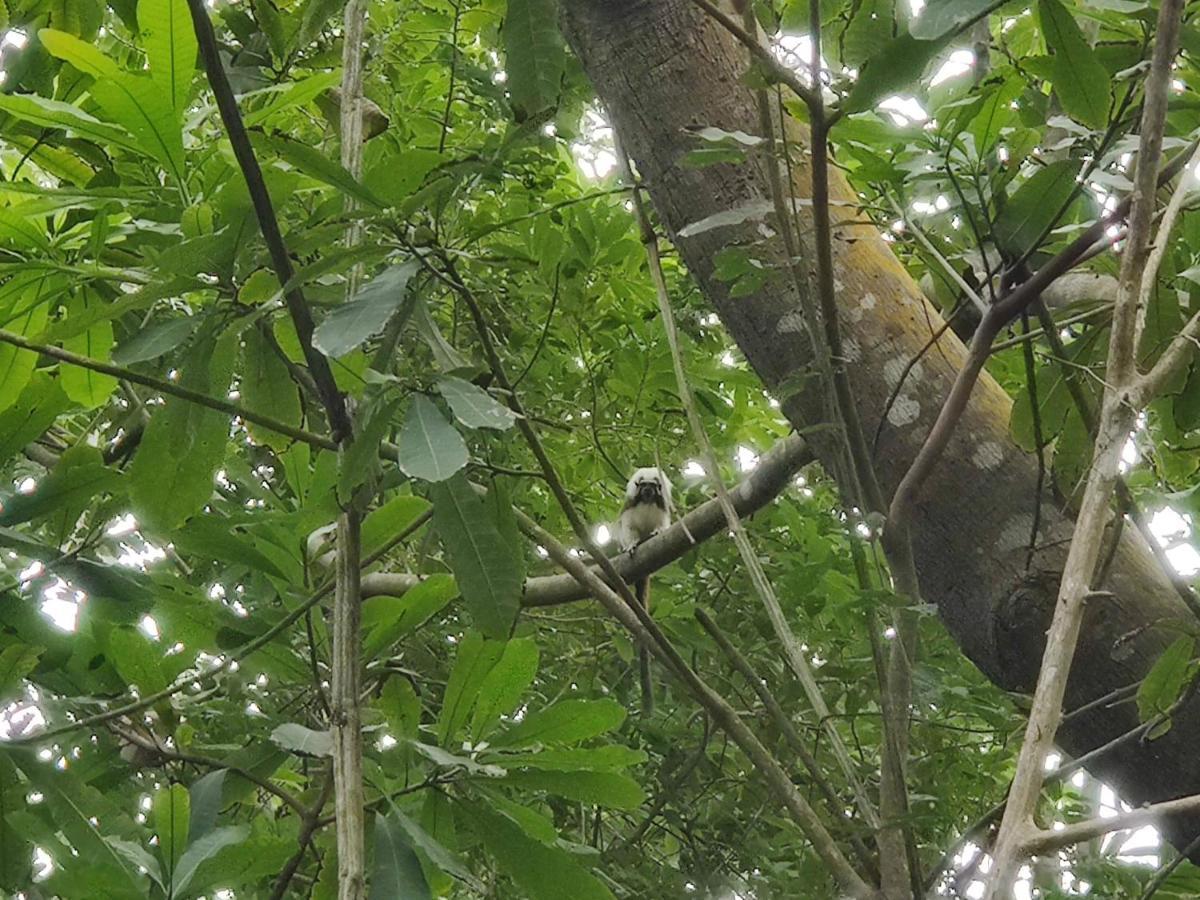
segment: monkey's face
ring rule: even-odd
[[[660,470],[654,467],[643,467],[635,471],[627,484],[626,493],[626,507],[645,504],[665,510],[670,502],[670,484]]]
[[[660,507],[664,506],[662,487],[657,478],[637,481],[635,495],[633,499],[634,503],[645,503],[655,505]]]

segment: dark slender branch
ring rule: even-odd
[[[254,784],[263,790],[273,795],[302,816],[307,815],[307,809],[292,793],[252,771],[220,759],[177,749],[167,745],[154,736],[147,737],[129,729],[110,723],[109,727],[120,739],[165,759],[198,766],[212,770],[226,769]]]
[[[221,117],[246,184],[277,279],[284,290],[284,299],[296,330],[300,345],[325,410],[335,442],[339,442],[351,435],[351,424],[344,400],[338,389],[327,359],[311,344],[314,325],[311,311],[299,287],[287,288],[295,274],[263,175],[246,130],[231,86],[221,61],[215,34],[204,0],[187,0],[197,38],[200,56]]]
[[[109,375],[236,417],[315,447],[326,449],[336,449],[336,443],[329,438],[299,429],[224,399],[212,397],[168,381],[70,352],[54,346],[36,343],[9,331],[0,330],[0,342],[38,353],[67,364]]]

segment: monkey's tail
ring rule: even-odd
[[[650,666],[650,656],[645,646],[639,646],[639,665],[642,702],[642,711],[643,715],[649,715],[653,712],[654,702],[654,688]],[[647,577],[638,580],[635,586],[636,598],[645,610],[649,611],[649,578]]]

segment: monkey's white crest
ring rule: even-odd
[[[628,481],[625,493],[625,503],[615,529],[618,542],[625,549],[630,548],[665,528],[670,523],[671,511],[671,483],[663,471],[656,467],[643,467],[636,470]]]

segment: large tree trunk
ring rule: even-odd
[[[787,277],[778,277],[750,297],[729,297],[728,286],[714,276],[713,257],[728,244],[752,245],[756,255],[782,264],[779,240],[763,243],[760,220],[679,238],[680,229],[723,211],[770,199],[763,160],[697,169],[681,165],[684,154],[695,146],[686,129],[700,125],[760,134],[755,97],[740,79],[747,67],[745,49],[687,0],[565,0],[565,30],[683,258],[749,362],[769,388],[790,389],[808,369],[811,357],[796,291]],[[1036,463],[1008,438],[1010,400],[997,383],[985,374],[914,516],[915,553],[924,601],[935,603],[950,634],[987,677],[1005,689],[1028,690],[1033,685],[1072,523],[1048,493],[1043,498],[1041,526],[1031,572],[1025,568],[1036,492]],[[886,493],[894,489],[931,425],[966,352],[959,340],[948,332],[913,370],[891,411],[884,410],[888,396],[906,364],[920,352],[942,322],[874,227],[835,224],[856,217],[854,192],[835,169],[830,192],[834,203],[836,286],[849,373],[868,437],[886,415],[876,463]],[[1157,624],[1191,618],[1135,531],[1127,527],[1107,585],[1115,596],[1095,601],[1085,624],[1067,699],[1069,710],[1141,678],[1174,635]],[[1200,792],[1200,704],[1192,703],[1166,736],[1144,746],[1134,742],[1106,755],[1090,769],[1135,805]],[[1070,754],[1081,754],[1138,725],[1132,703],[1076,716],[1060,733],[1060,744]],[[785,414],[799,428],[823,419],[821,396],[813,391],[783,396]],[[1170,822],[1169,837],[1179,847],[1200,830],[1200,818]],[[796,173],[796,194],[808,198],[811,178],[806,168]],[[816,449],[829,464],[828,447]]]

